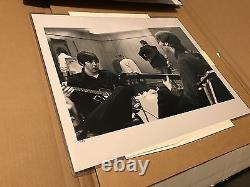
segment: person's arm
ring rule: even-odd
[[[63,83],[62,85],[62,89],[63,93],[65,96],[66,97],[68,97],[69,98],[72,94],[74,91],[75,90],[71,87],[66,85],[68,84],[67,83]]]
[[[119,80],[117,75],[111,72],[110,71],[111,75],[112,82],[114,86],[114,88],[118,86],[119,84]]]
[[[129,67],[128,62],[127,60],[123,59],[124,60],[120,61],[120,66],[122,70],[123,73],[129,73],[133,72],[131,68]]]
[[[182,94],[182,91],[172,85],[171,81],[168,76],[167,76],[166,80],[161,80],[163,81],[163,85],[170,91],[172,95],[179,96]]]
[[[128,63],[130,68],[133,73],[141,73],[140,69],[138,67],[133,60],[129,59],[127,60],[129,60]]]
[[[148,61],[149,60],[149,56],[147,54],[147,49],[144,45],[142,48],[141,46],[139,53],[138,53],[144,60]]]
[[[145,60],[147,60],[145,55],[142,51],[141,49],[138,54],[140,55],[138,56],[140,56]]]
[[[69,99],[69,97],[65,97],[66,102],[68,110],[69,110],[70,116],[74,127],[78,126],[79,125],[81,121],[80,119],[76,108],[74,102]]]
[[[74,90],[74,89],[66,84],[62,84],[62,88],[65,98],[66,103],[70,116],[73,126],[74,127],[77,139],[80,140],[84,138],[82,137],[85,137],[87,132],[86,129],[84,129],[82,125],[84,121],[83,119],[85,118],[84,116],[80,115],[80,114],[77,109],[74,101],[72,101],[71,97],[72,97]]]

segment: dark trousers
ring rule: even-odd
[[[114,91],[105,101],[100,104],[90,113],[86,119],[85,123],[86,127],[88,130],[97,134],[101,134],[121,129],[128,127],[132,119],[132,103],[131,99],[133,95],[133,89],[130,87],[118,86]]]
[[[199,106],[197,106],[193,105],[190,99],[189,99],[183,94],[179,96],[173,95],[169,89],[165,88],[160,88],[160,90],[158,92],[158,114],[160,119],[163,118],[168,117],[182,113],[199,108]]]

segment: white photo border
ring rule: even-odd
[[[211,66],[234,97],[234,99],[174,116],[150,122],[151,125],[141,125],[132,127],[101,135],[86,139],[82,142],[77,141],[73,126],[61,87],[45,32],[44,28],[85,28],[102,27],[115,30],[118,24],[122,29],[127,27],[131,30],[150,28],[175,27],[180,27],[186,35],[192,42],[200,53],[202,50],[177,18],[94,18],[77,16],[36,14],[32,14],[33,22],[48,76],[64,134],[74,172],[79,172],[83,170],[100,164],[105,160],[111,160],[116,157],[120,157],[140,149],[160,143],[165,141],[208,126],[212,124],[216,123],[244,115],[250,112],[248,108],[218,71],[215,66]],[[122,19],[122,26],[120,24]]]

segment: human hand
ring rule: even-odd
[[[166,80],[162,80],[164,85],[171,91],[172,89],[172,85],[168,76],[166,76]]]
[[[66,82],[65,84],[64,82],[62,85],[62,90],[64,94],[66,97],[70,97],[74,90],[72,87],[67,86]]]

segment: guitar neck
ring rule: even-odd
[[[120,75],[120,77],[122,80],[127,79],[166,79],[166,75],[167,76],[171,79],[175,80],[179,80],[181,79],[179,74],[154,74],[140,73],[142,74],[136,73],[124,73]]]
[[[143,79],[143,78],[148,79],[146,78],[151,79],[166,79],[167,75],[170,79],[180,79],[180,75],[178,74],[147,74],[143,73],[145,74],[140,74],[139,77]]]
[[[86,88],[72,87],[75,91],[80,91],[81,92],[93,94],[98,95],[106,95],[106,92],[98,90],[86,89]]]

